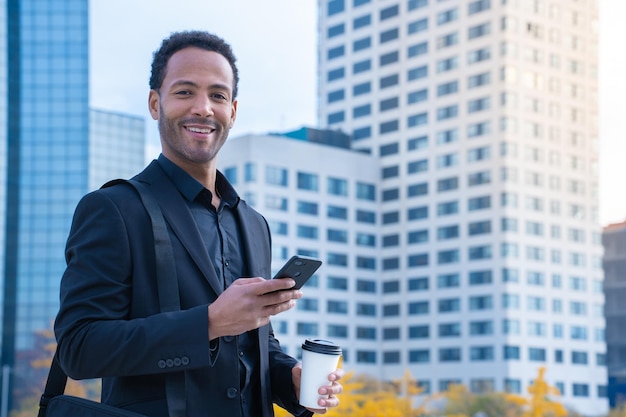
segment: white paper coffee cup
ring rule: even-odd
[[[317,390],[321,387],[330,385],[328,378],[329,374],[336,370],[338,365],[339,359],[342,353],[341,347],[329,341],[317,339],[306,339],[302,346],[302,375],[300,389],[300,397],[299,401],[302,406],[312,408],[321,408],[318,403],[319,398],[327,398],[327,395],[319,395]]]

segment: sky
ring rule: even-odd
[[[240,77],[237,120],[230,136],[296,129],[302,126],[317,126],[316,70],[317,54],[317,0],[90,0],[90,101],[93,108],[128,113],[146,118],[149,157],[157,156],[159,148],[157,129],[147,110],[148,84],[152,54],[159,46],[162,39],[174,31],[194,29],[208,30],[222,37],[231,44],[238,59]],[[619,0],[599,0],[599,123],[600,149],[599,171],[600,225],[626,221],[626,140],[624,111],[626,96],[626,57],[623,46],[626,41],[626,26],[623,21],[626,11],[626,2]]]

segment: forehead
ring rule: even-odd
[[[227,59],[222,55],[214,51],[210,51],[195,47],[187,47],[174,53],[167,62],[163,86],[182,80],[195,80],[210,79],[224,83],[229,86],[233,86],[233,71]]]

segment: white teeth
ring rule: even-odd
[[[207,134],[211,132],[211,130],[210,129],[206,129],[191,127],[187,127],[187,129],[193,132]]]

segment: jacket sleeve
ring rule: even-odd
[[[277,339],[275,339],[273,331],[270,325],[269,350],[270,360],[271,380],[273,391],[273,402],[288,411],[293,415],[297,417],[309,417],[314,414],[299,404],[293,383],[292,369],[298,362],[296,359],[284,353],[281,348]]]
[[[206,304],[181,311],[160,314],[154,277],[154,254],[131,248],[131,238],[145,240],[144,248],[154,248],[153,236],[131,236],[129,222],[146,222],[142,230],[152,230],[142,204],[135,204],[136,212],[122,216],[124,209],[110,198],[110,194],[97,191],[85,196],[77,206],[66,248],[67,267],[62,278],[60,294],[60,309],[55,322],[55,334],[57,339],[60,364],[68,375],[75,379],[152,374],[198,368],[209,365],[208,317]],[[132,198],[133,191],[129,190],[128,197]],[[139,230],[135,224],[132,230]]]

